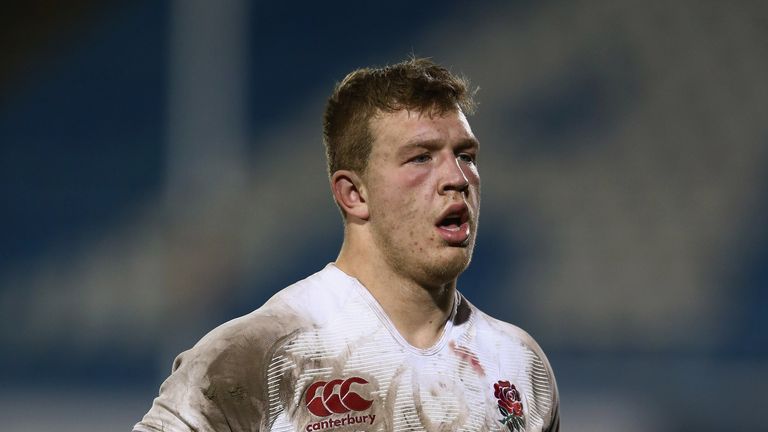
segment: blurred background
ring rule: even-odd
[[[321,132],[322,105],[336,82],[355,67],[396,63],[412,53],[434,58],[479,85],[479,112],[469,120],[482,144],[483,203],[480,234],[472,267],[460,278],[460,290],[486,312],[527,329],[545,349],[557,373],[565,431],[762,431],[768,374],[768,86],[768,5],[759,1],[592,1],[380,2],[116,1],[48,1],[7,2],[0,19],[0,417],[3,431],[128,431],[149,407],[174,358],[214,326],[255,309],[279,289],[322,268],[337,256],[342,224],[327,187]]]

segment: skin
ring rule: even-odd
[[[443,114],[404,110],[379,114],[372,119],[370,125],[374,140],[367,168],[362,174],[342,169],[333,174],[331,182],[334,197],[346,214],[345,237],[336,265],[348,274],[355,277],[372,293],[406,341],[419,348],[431,347],[440,338],[443,327],[452,310],[457,278],[469,264],[474,246],[479,212],[480,179],[476,163],[479,146],[463,113],[458,109]],[[449,207],[457,204],[467,206],[467,237],[447,239],[436,225]]]

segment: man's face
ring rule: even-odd
[[[376,246],[380,249],[391,268],[426,285],[444,284],[455,279],[469,264],[475,242],[479,209],[479,195],[480,179],[476,163],[478,144],[464,115],[459,109],[442,114],[403,110],[390,113],[380,113],[370,121],[374,140],[364,179],[368,193],[369,221]]]

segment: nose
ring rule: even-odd
[[[441,178],[439,186],[439,192],[442,196],[450,191],[455,191],[463,193],[467,191],[469,186],[469,181],[464,171],[465,168],[460,160],[455,157],[446,158],[446,159],[441,168]]]

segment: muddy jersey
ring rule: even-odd
[[[404,340],[372,295],[355,279],[330,263],[325,269],[277,293],[258,310],[218,327],[174,361],[172,372],[143,420],[134,427],[134,431],[525,431],[559,431],[559,401],[554,377],[544,354],[530,336],[518,328],[485,315],[458,294],[440,340],[431,349],[417,349]]]

